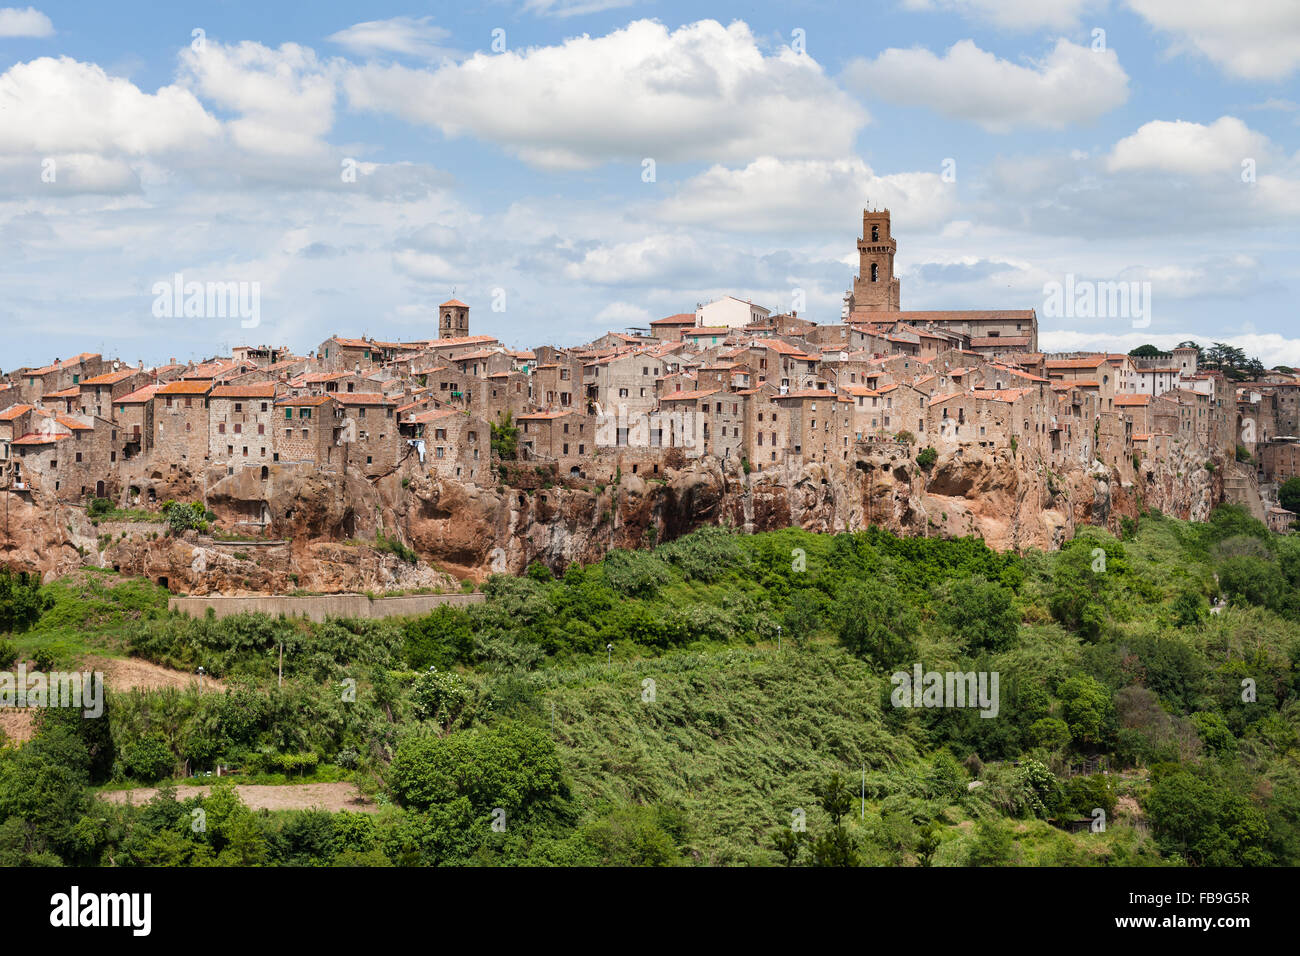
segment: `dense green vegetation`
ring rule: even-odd
[[[1223,507],[1202,525],[1151,514],[1124,523],[1123,540],[1088,527],[1057,553],[997,554],[977,540],[900,539],[878,529],[825,537],[792,529],[746,537],[715,528],[555,576],[544,566],[486,582],[487,602],[407,620],[306,622],[253,615],[192,620],[165,612],[165,594],[146,583],[95,572],[37,588],[8,577],[15,648],[71,664],[81,653],[130,654],[192,673],[201,665],[221,687],[110,694],[103,719],[47,710],[32,741],[0,751],[0,863],[419,865],[468,863],[720,865],[1294,864],[1300,862],[1300,541],[1273,535],[1238,509]],[[248,810],[226,781],[347,780],[378,799],[376,814]],[[895,707],[895,672],[998,673],[996,717],[972,707]],[[100,802],[97,789],[159,782],[165,788],[145,807]],[[166,781],[220,766],[237,770],[204,799]]]

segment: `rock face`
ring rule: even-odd
[[[166,525],[147,522],[92,525],[82,509],[24,493],[0,491],[9,515],[0,540],[0,562],[51,577],[88,563],[164,581],[173,590],[196,594],[282,593],[296,589],[327,593],[455,587],[455,578],[481,579],[494,572],[520,572],[536,559],[555,569],[597,560],[611,548],[634,548],[674,538],[702,525],[723,524],[751,533],[792,526],[833,534],[879,524],[900,535],[979,536],[996,549],[1057,548],[1085,523],[1119,530],[1120,521],[1150,507],[1186,519],[1203,520],[1223,497],[1222,470],[1175,453],[1134,470],[1127,461],[1057,474],[1011,449],[964,446],[944,452],[928,470],[920,469],[906,446],[889,445],[854,463],[812,464],[783,471],[743,474],[737,464],[705,459],[651,480],[625,473],[616,484],[601,489],[568,485],[485,488],[431,476],[412,464],[377,480],[283,467],[261,480],[251,469],[208,485],[205,501],[221,529],[250,536],[251,541],[217,541],[190,531],[179,538],[166,536]],[[374,543],[397,541],[420,556],[416,564]]]

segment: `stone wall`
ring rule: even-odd
[[[464,606],[484,602],[484,595],[480,593],[456,594],[421,594],[372,599],[363,594],[344,594],[295,597],[287,596],[241,596],[171,597],[168,610],[180,611],[193,617],[203,617],[209,607],[213,608],[216,618],[222,618],[233,614],[253,612],[277,616],[281,614],[292,617],[304,616],[314,621],[322,621],[329,617],[376,618],[425,615],[442,605]]]

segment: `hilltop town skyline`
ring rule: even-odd
[[[868,37],[843,29],[834,11],[720,3],[703,19],[683,3],[486,5],[422,16],[317,4],[287,22],[254,5],[228,4],[209,18],[128,2],[114,14],[74,2],[15,12],[0,34],[0,89],[10,121],[0,135],[0,228],[8,267],[0,280],[4,370],[89,351],[150,364],[228,353],[234,345],[280,342],[301,350],[333,333],[416,341],[436,325],[435,304],[453,297],[472,303],[500,340],[520,349],[545,341],[572,346],[728,295],[835,323],[855,261],[843,242],[863,206],[891,207],[905,242],[896,267],[911,309],[1035,308],[1046,349],[1126,352],[1143,342],[1224,341],[1272,361],[1300,365],[1291,307],[1300,283],[1292,256],[1300,178],[1294,147],[1295,96],[1287,91],[1300,64],[1285,42],[1290,23],[1268,11],[1217,10],[1214,29],[1137,1],[1103,6],[1078,1],[994,11],[981,3],[901,4],[875,11]],[[184,280],[256,284],[261,312],[255,329],[220,315],[187,321],[155,315],[156,284]],[[1150,325],[1117,316],[1048,315],[1049,287],[1070,283],[1150,282]],[[124,31],[136,8],[149,31]],[[595,82],[616,62],[618,82]]]

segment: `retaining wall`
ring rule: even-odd
[[[322,621],[328,617],[377,618],[424,615],[443,605],[462,606],[484,602],[484,595],[480,593],[461,593],[457,594],[420,594],[371,599],[363,594],[343,594],[294,597],[268,595],[171,597],[168,609],[180,611],[193,617],[204,617],[209,607],[213,608],[217,618],[248,612],[295,617],[304,616],[314,621]]]

